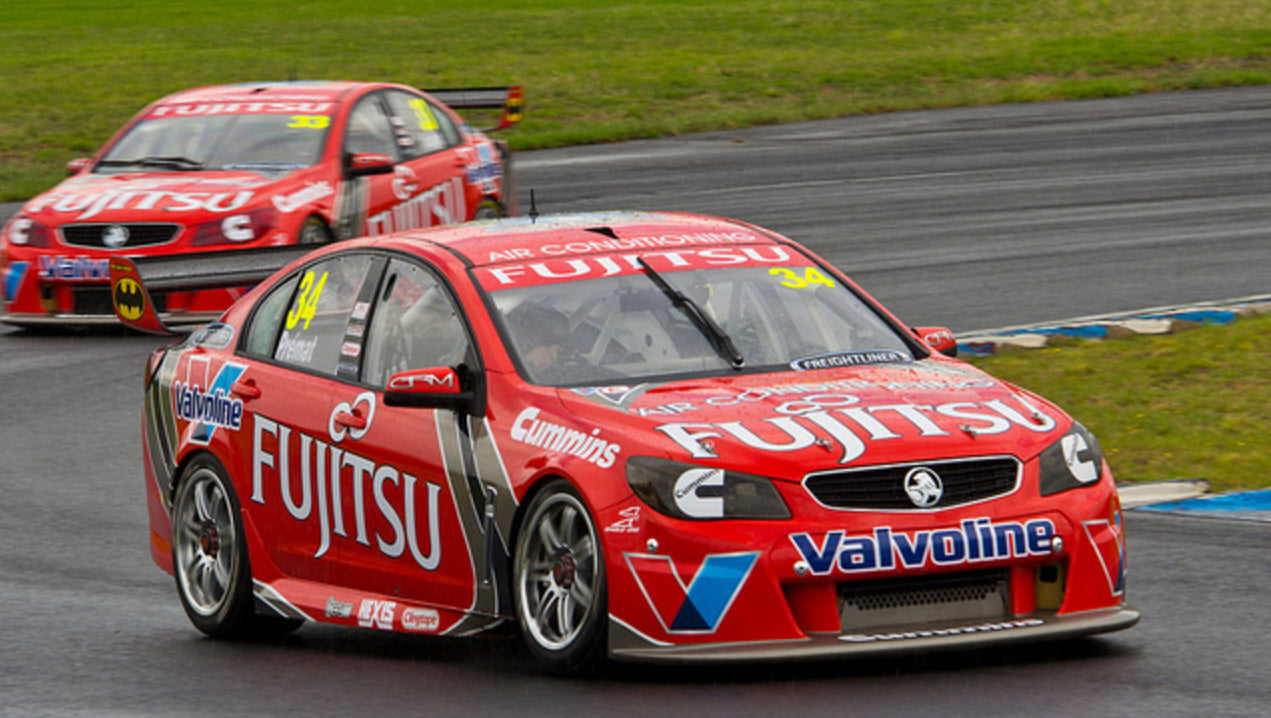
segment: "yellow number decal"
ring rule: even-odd
[[[286,126],[290,128],[305,128],[324,129],[328,127],[330,123],[330,117],[318,115],[296,115],[291,117],[291,122]]]
[[[426,101],[419,99],[411,99],[408,104],[415,113],[420,129],[427,131],[434,131],[440,129],[437,121]]]
[[[793,270],[786,268],[771,268],[769,274],[775,276],[782,277],[781,285],[794,288],[802,288],[806,286],[806,282],[800,278]]]
[[[782,278],[781,285],[788,287],[798,289],[808,288],[810,285],[819,284],[829,287],[835,286],[833,280],[827,277],[814,267],[805,267],[801,276],[792,268],[771,268],[769,274]]]
[[[808,284],[820,284],[831,288],[835,286],[833,281],[824,275],[814,267],[808,267],[804,274],[804,278]]]
[[[302,278],[299,286],[300,292],[294,306],[287,315],[286,329],[294,329],[297,323],[303,320],[303,329],[308,329],[311,320],[315,314],[318,301],[329,273],[324,272],[315,284],[313,271],[309,271]]]

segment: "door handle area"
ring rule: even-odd
[[[358,430],[365,429],[368,425],[367,420],[363,417],[353,414],[345,412],[336,412],[332,418],[335,423],[346,428]]]
[[[252,379],[236,380],[231,385],[231,392],[247,400],[259,398],[262,394],[261,390]]]

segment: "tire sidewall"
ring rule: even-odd
[[[473,214],[473,221],[495,219],[505,217],[506,213],[502,205],[494,199],[487,198],[479,202]]]
[[[201,455],[190,462],[184,472],[173,501],[172,554],[176,587],[182,605],[191,622],[204,634],[218,638],[234,637],[245,633],[254,613],[251,575],[240,504],[233,486],[222,464],[211,455]],[[215,476],[230,506],[230,515],[235,536],[234,551],[230,564],[231,584],[219,606],[210,614],[204,614],[194,608],[188,596],[178,551],[179,516],[184,502],[191,500],[192,478],[204,470]]]
[[[570,674],[588,673],[599,669],[606,660],[607,641],[605,632],[608,616],[607,600],[608,594],[607,570],[601,535],[588,504],[574,486],[564,479],[554,479],[535,492],[517,535],[517,542],[513,562],[513,590],[517,620],[524,642],[536,659],[551,672]],[[593,542],[596,559],[596,587],[595,598],[582,628],[574,639],[566,646],[556,649],[541,645],[527,626],[528,620],[524,613],[525,599],[522,577],[525,567],[527,538],[537,524],[548,501],[559,494],[571,496],[583,510]]]
[[[326,222],[316,215],[311,215],[301,224],[296,237],[296,243],[302,245],[307,245],[318,246],[330,243],[333,239],[333,235]],[[317,240],[309,240],[305,238],[311,231],[316,233]]]

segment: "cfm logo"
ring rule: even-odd
[[[758,559],[759,552],[708,555],[686,586],[670,556],[627,553],[625,559],[643,594],[667,633],[714,633],[740,592]]]

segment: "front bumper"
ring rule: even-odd
[[[82,327],[118,325],[109,283],[100,281],[85,281],[71,282],[48,279],[29,269],[30,262],[10,264],[2,267],[5,285],[0,322],[21,327],[77,326]],[[160,293],[152,297],[159,308],[159,316],[169,325],[197,326],[215,321],[240,294],[241,290],[214,289],[202,291]]]
[[[1036,615],[963,625],[943,623],[907,627],[902,631],[831,636],[811,636],[797,640],[683,645],[657,644],[617,619],[611,619],[609,636],[611,657],[618,660],[697,663],[792,660],[886,654],[960,648],[971,648],[1048,641],[1115,631],[1131,627],[1140,620],[1140,612],[1134,608],[1122,606],[1070,615]]]
[[[113,314],[79,314],[72,312],[50,313],[0,312],[0,322],[19,327],[74,327],[119,326],[121,321]],[[223,314],[223,310],[200,312],[160,313],[160,318],[166,326],[186,326],[193,327],[207,324],[216,320]]]
[[[939,512],[821,512],[802,506],[793,521],[684,522],[627,507],[605,517],[610,619],[609,650],[617,660],[732,661],[865,654],[1044,640],[1119,630],[1136,624],[1140,613],[1125,604],[1126,559],[1120,507],[1111,477],[1099,485],[1041,502],[1021,492],[991,506],[980,504]]]

